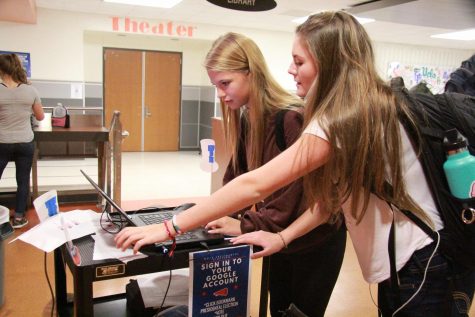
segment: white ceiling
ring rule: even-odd
[[[42,8],[100,14],[135,17],[163,20],[167,20],[228,26],[231,31],[233,26],[268,30],[293,32],[296,25],[290,21],[294,18],[325,10],[336,10],[363,11],[354,14],[363,17],[373,17],[378,21],[364,25],[374,41],[390,42],[475,50],[475,41],[456,41],[430,38],[430,35],[471,28],[475,28],[475,0],[379,0],[375,1],[355,0],[276,0],[277,5],[273,10],[261,12],[246,12],[227,9],[214,5],[204,0],[184,0],[174,8],[168,9],[161,9],[105,3],[101,0],[36,0],[37,7]],[[366,5],[359,5],[364,2],[371,2]]]

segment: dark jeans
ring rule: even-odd
[[[416,317],[445,317],[450,316],[454,317],[467,316],[470,308],[470,304],[474,294],[475,278],[475,271],[465,270],[450,262],[437,251],[432,259],[428,269],[425,282],[419,293],[402,309],[394,316],[401,317],[405,316]],[[407,263],[398,273],[401,304],[404,304],[416,291],[421,284],[427,263],[437,243],[433,243],[415,252]],[[378,298],[379,308],[383,317],[390,317],[400,305],[396,304],[393,294],[390,287],[390,279],[378,284]]]
[[[0,143],[0,180],[4,170],[9,161],[14,161],[16,169],[16,177],[17,187],[15,211],[15,217],[21,217],[25,215],[29,193],[30,193],[29,184],[34,151],[34,141],[26,143]]]
[[[271,256],[270,261],[269,287],[270,297],[270,309],[272,317],[282,316],[282,312],[286,310],[292,302],[297,308],[310,317],[324,316],[325,311],[335,284],[339,274],[344,255],[346,243],[346,230],[345,226],[341,226],[341,228],[320,246],[313,249],[309,252],[303,253],[288,254],[278,253]]]
[[[475,285],[475,270],[468,270],[464,268],[461,268],[455,265],[452,265],[452,276],[450,277],[450,281],[452,285],[451,293],[453,302],[451,313],[451,317],[456,317],[463,316],[468,317],[472,301],[473,301]]]

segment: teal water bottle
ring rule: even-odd
[[[452,129],[445,132],[444,145],[447,155],[447,159],[443,166],[450,190],[455,197],[463,199],[475,197],[475,156],[470,154],[467,148],[467,141],[456,129]]]

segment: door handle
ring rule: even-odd
[[[146,105],[144,108],[144,115],[147,119],[147,117],[151,117],[152,115],[152,113],[150,112],[148,107]]]

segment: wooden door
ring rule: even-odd
[[[144,104],[145,108],[144,129],[144,151],[177,151],[179,148],[180,105],[181,69],[181,53],[152,52],[147,51],[145,62],[146,67],[145,82],[145,100]]]
[[[173,53],[106,48],[104,55],[104,102],[105,124],[109,125],[114,111],[120,111],[123,129],[129,132],[129,136],[124,139],[122,151],[177,151],[179,147],[181,74],[181,53]]]
[[[105,126],[109,128],[114,111],[120,111],[120,116],[123,128],[123,130],[128,131],[129,135],[124,140],[122,146],[122,151],[141,151],[142,137],[142,51],[131,50],[106,49],[104,55],[104,102]]]

